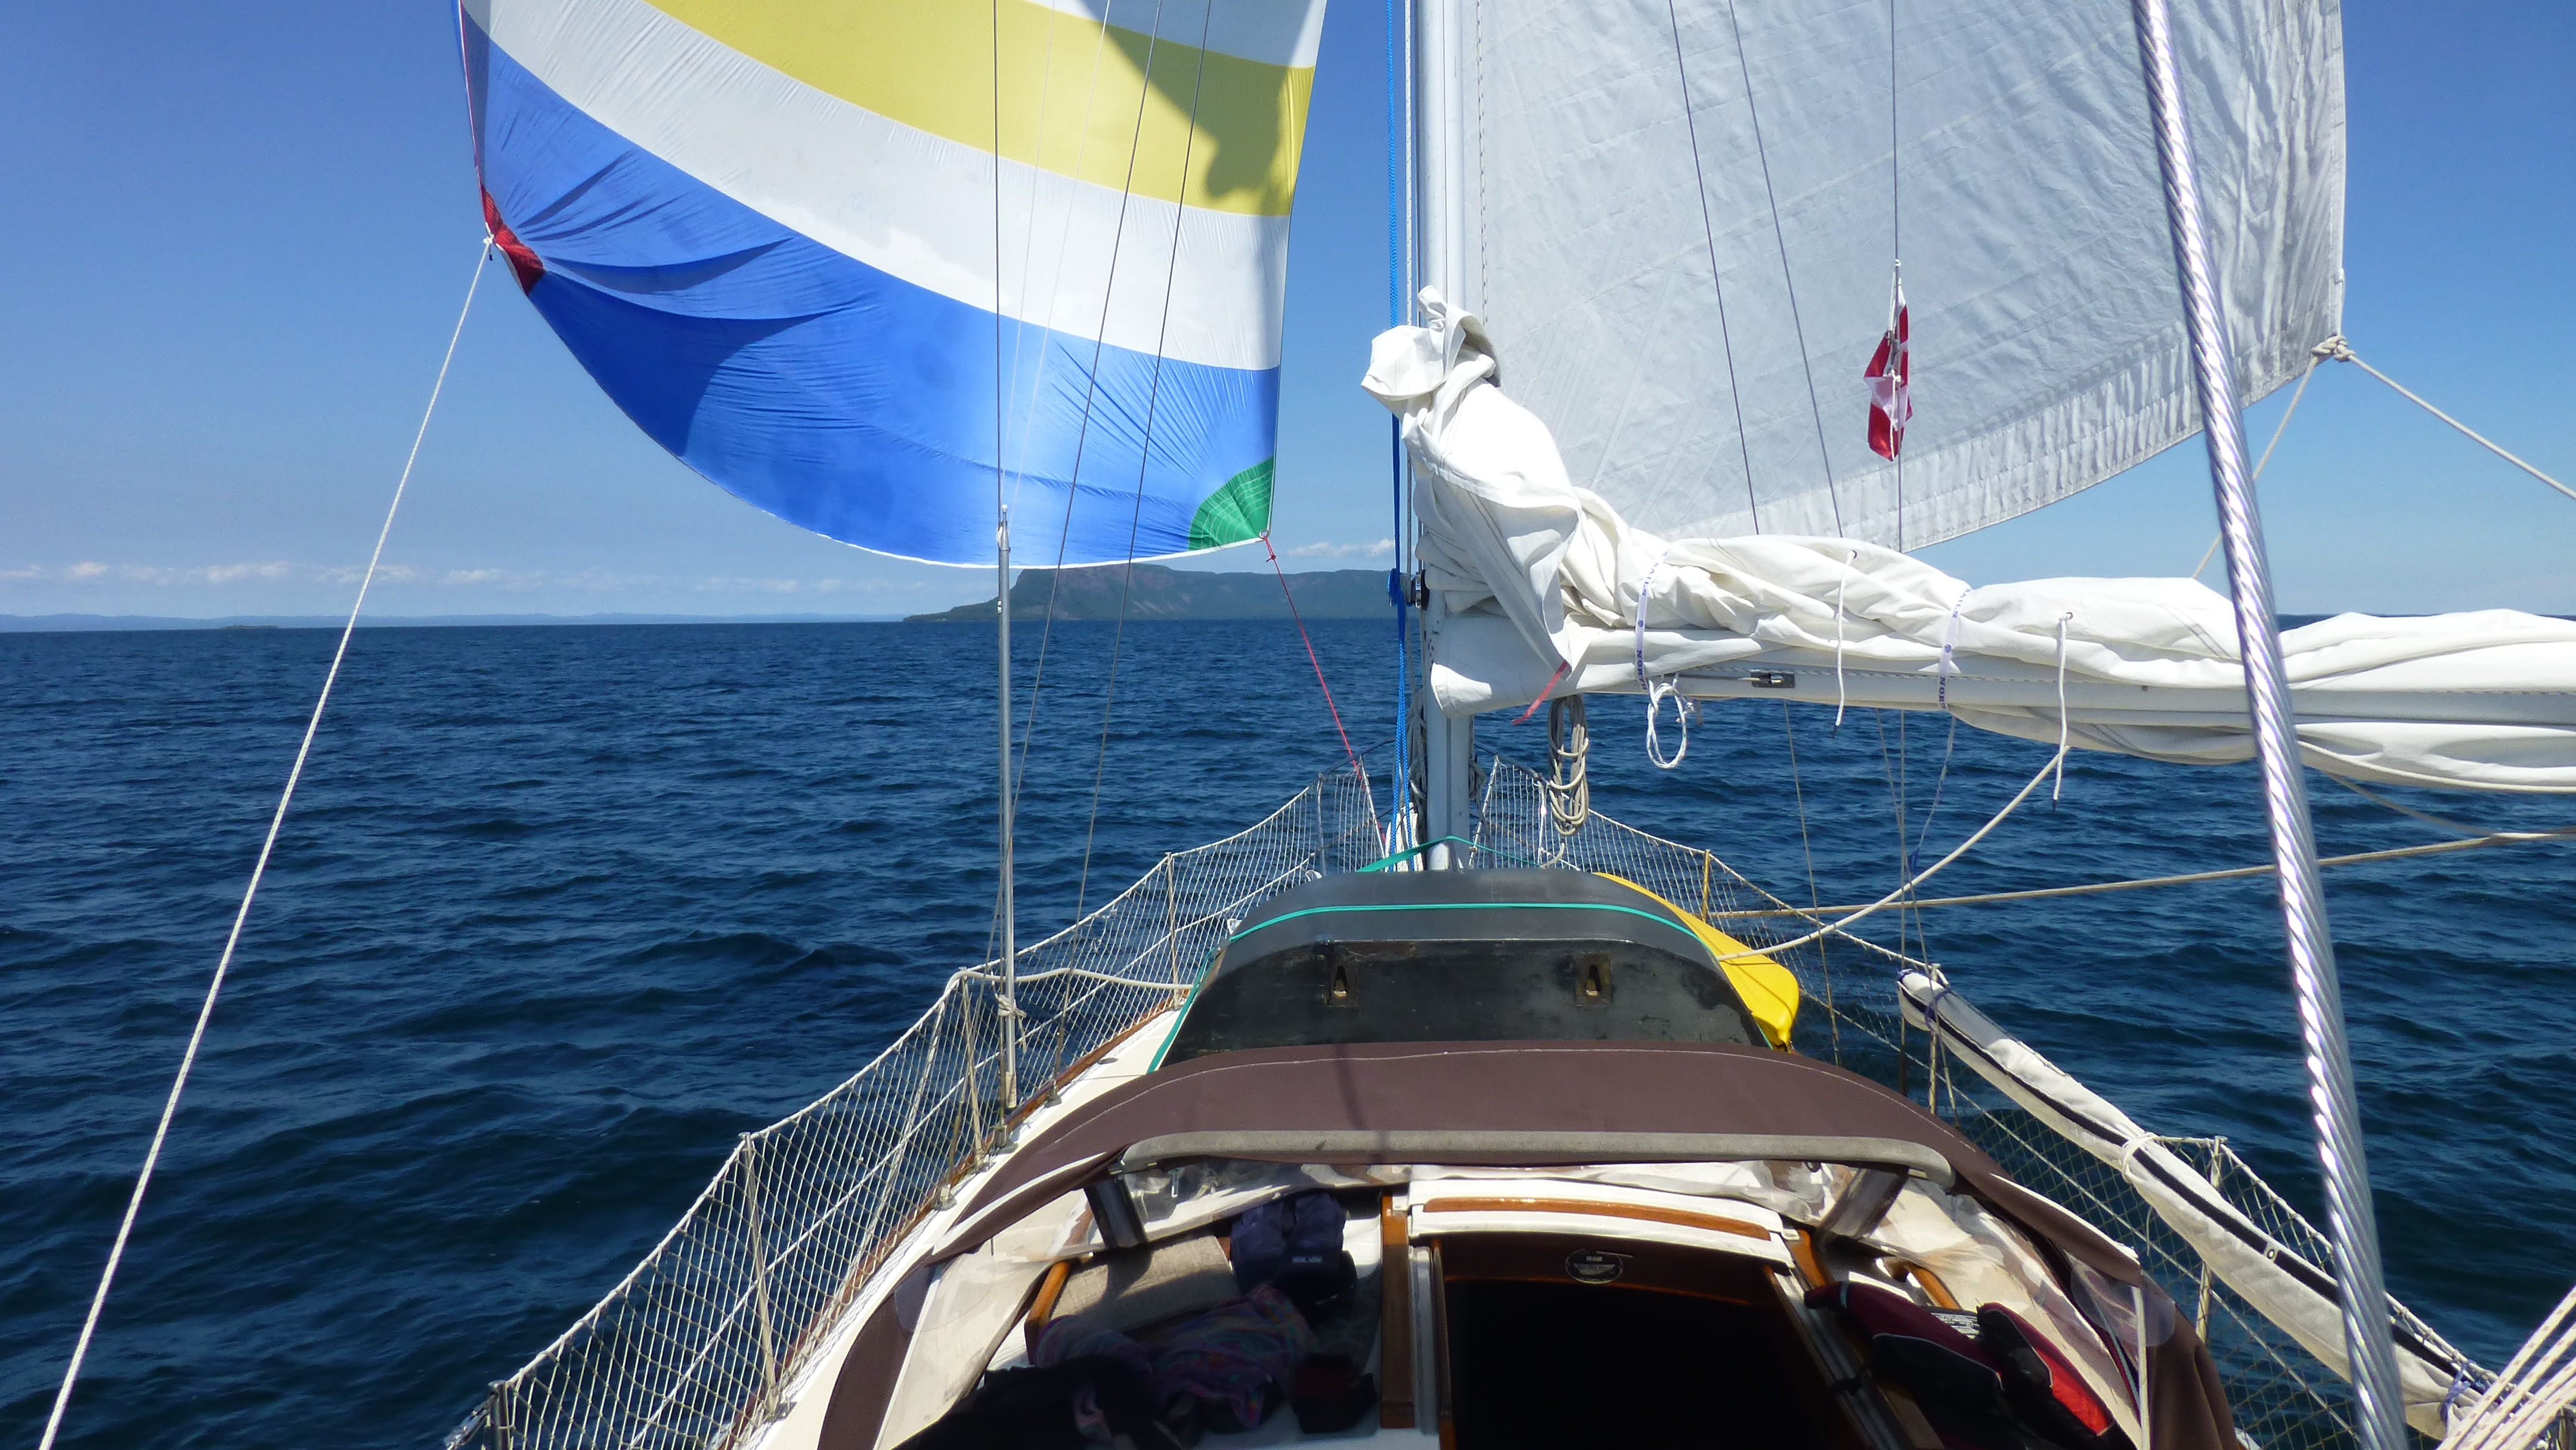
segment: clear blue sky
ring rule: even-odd
[[[346,606],[481,240],[448,7],[289,0],[246,8],[93,0],[26,9],[0,63],[0,193],[11,198],[9,287],[0,290],[0,613],[321,613]],[[2355,1],[2345,13],[2351,132],[2348,331],[2365,356],[2560,476],[2576,479],[2569,358],[2576,314],[2576,7],[2563,0]],[[989,589],[981,575],[884,561],[774,522],[696,479],[626,424],[507,284],[486,288],[393,542],[380,612],[900,612],[946,605]],[[2576,505],[2477,451],[2350,368],[2322,373],[2263,487],[2285,608],[2408,611],[2498,606],[2576,613]],[[1384,415],[1353,386],[1385,302],[1381,5],[1333,0],[1294,229],[1277,536],[1305,567],[1374,561],[1386,535]],[[1971,582],[2057,574],[2178,574],[2192,569],[2212,535],[2207,488],[2192,446],[2040,513],[1928,554]],[[1218,555],[1218,567],[1258,567],[1256,551]],[[2257,447],[2282,401],[2254,413]]]

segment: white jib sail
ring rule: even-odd
[[[1508,387],[1552,426],[1572,477],[1634,524],[1676,537],[1812,533],[1915,549],[2007,519],[2096,483],[2190,436],[2198,426],[2130,0],[2013,0],[1824,6],[1790,0],[1668,5],[1661,0],[1570,0],[1540,7],[1475,7],[1458,65],[1465,115],[1448,179],[1465,192],[1453,300],[1487,318],[1509,359]],[[2180,57],[2240,390],[2249,402],[2299,373],[2311,347],[2340,330],[2345,131],[2339,5],[2333,0],[2175,0]],[[1888,322],[1892,259],[1900,255],[1911,316],[1913,413],[1899,471],[1866,444],[1863,369]]]
[[[1495,385],[1491,346],[1477,321],[1425,293],[1434,328],[1394,328],[1378,338],[1364,386],[1399,415],[1416,468],[1420,558],[1447,608],[1430,672],[1438,707],[1451,716],[1523,706],[1550,693],[1639,691],[1663,681],[1694,697],[1762,696],[1838,705],[1944,710],[1970,725],[2009,734],[2175,762],[2218,763],[2250,758],[2252,743],[2232,612],[2221,595],[2185,579],[2055,579],[1973,588],[1899,552],[1853,539],[1780,535],[1668,539],[1635,526],[1597,492],[1574,486],[1545,423]],[[2357,781],[2576,793],[2576,623],[2504,610],[2417,618],[2336,617],[2283,635],[2307,763]]]

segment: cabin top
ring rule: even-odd
[[[1163,1061],[1171,1065],[1216,1052],[1314,1044],[1535,1040],[1784,1044],[1794,1008],[1758,1013],[1747,1006],[1745,971],[1789,974],[1761,958],[1723,964],[1720,951],[1743,948],[1659,897],[1614,877],[1564,870],[1366,872],[1328,877],[1273,897],[1239,928],[1188,1003]]]

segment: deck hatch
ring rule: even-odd
[[[1697,1042],[1760,1045],[1761,1030],[1701,936],[1665,904],[1625,884],[1596,875],[1563,871],[1440,871],[1356,874],[1327,878],[1282,895],[1250,926],[1235,935],[1193,999],[1164,1060],[1167,1066],[1216,1052],[1311,1044],[1536,1040]]]

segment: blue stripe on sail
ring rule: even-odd
[[[960,565],[993,561],[996,314],[887,275],[769,219],[629,143],[559,97],[466,21],[466,49],[483,179],[503,221],[546,266],[529,297],[602,388],[650,436],[710,480],[775,515],[826,536],[882,552]],[[1016,394],[999,431],[1013,477],[1013,539],[1023,557],[1051,563],[1060,537],[1067,564],[1185,552],[1198,506],[1235,476],[1270,459],[1275,449],[1277,373],[1166,360],[1005,318],[999,336],[1000,367]]]

